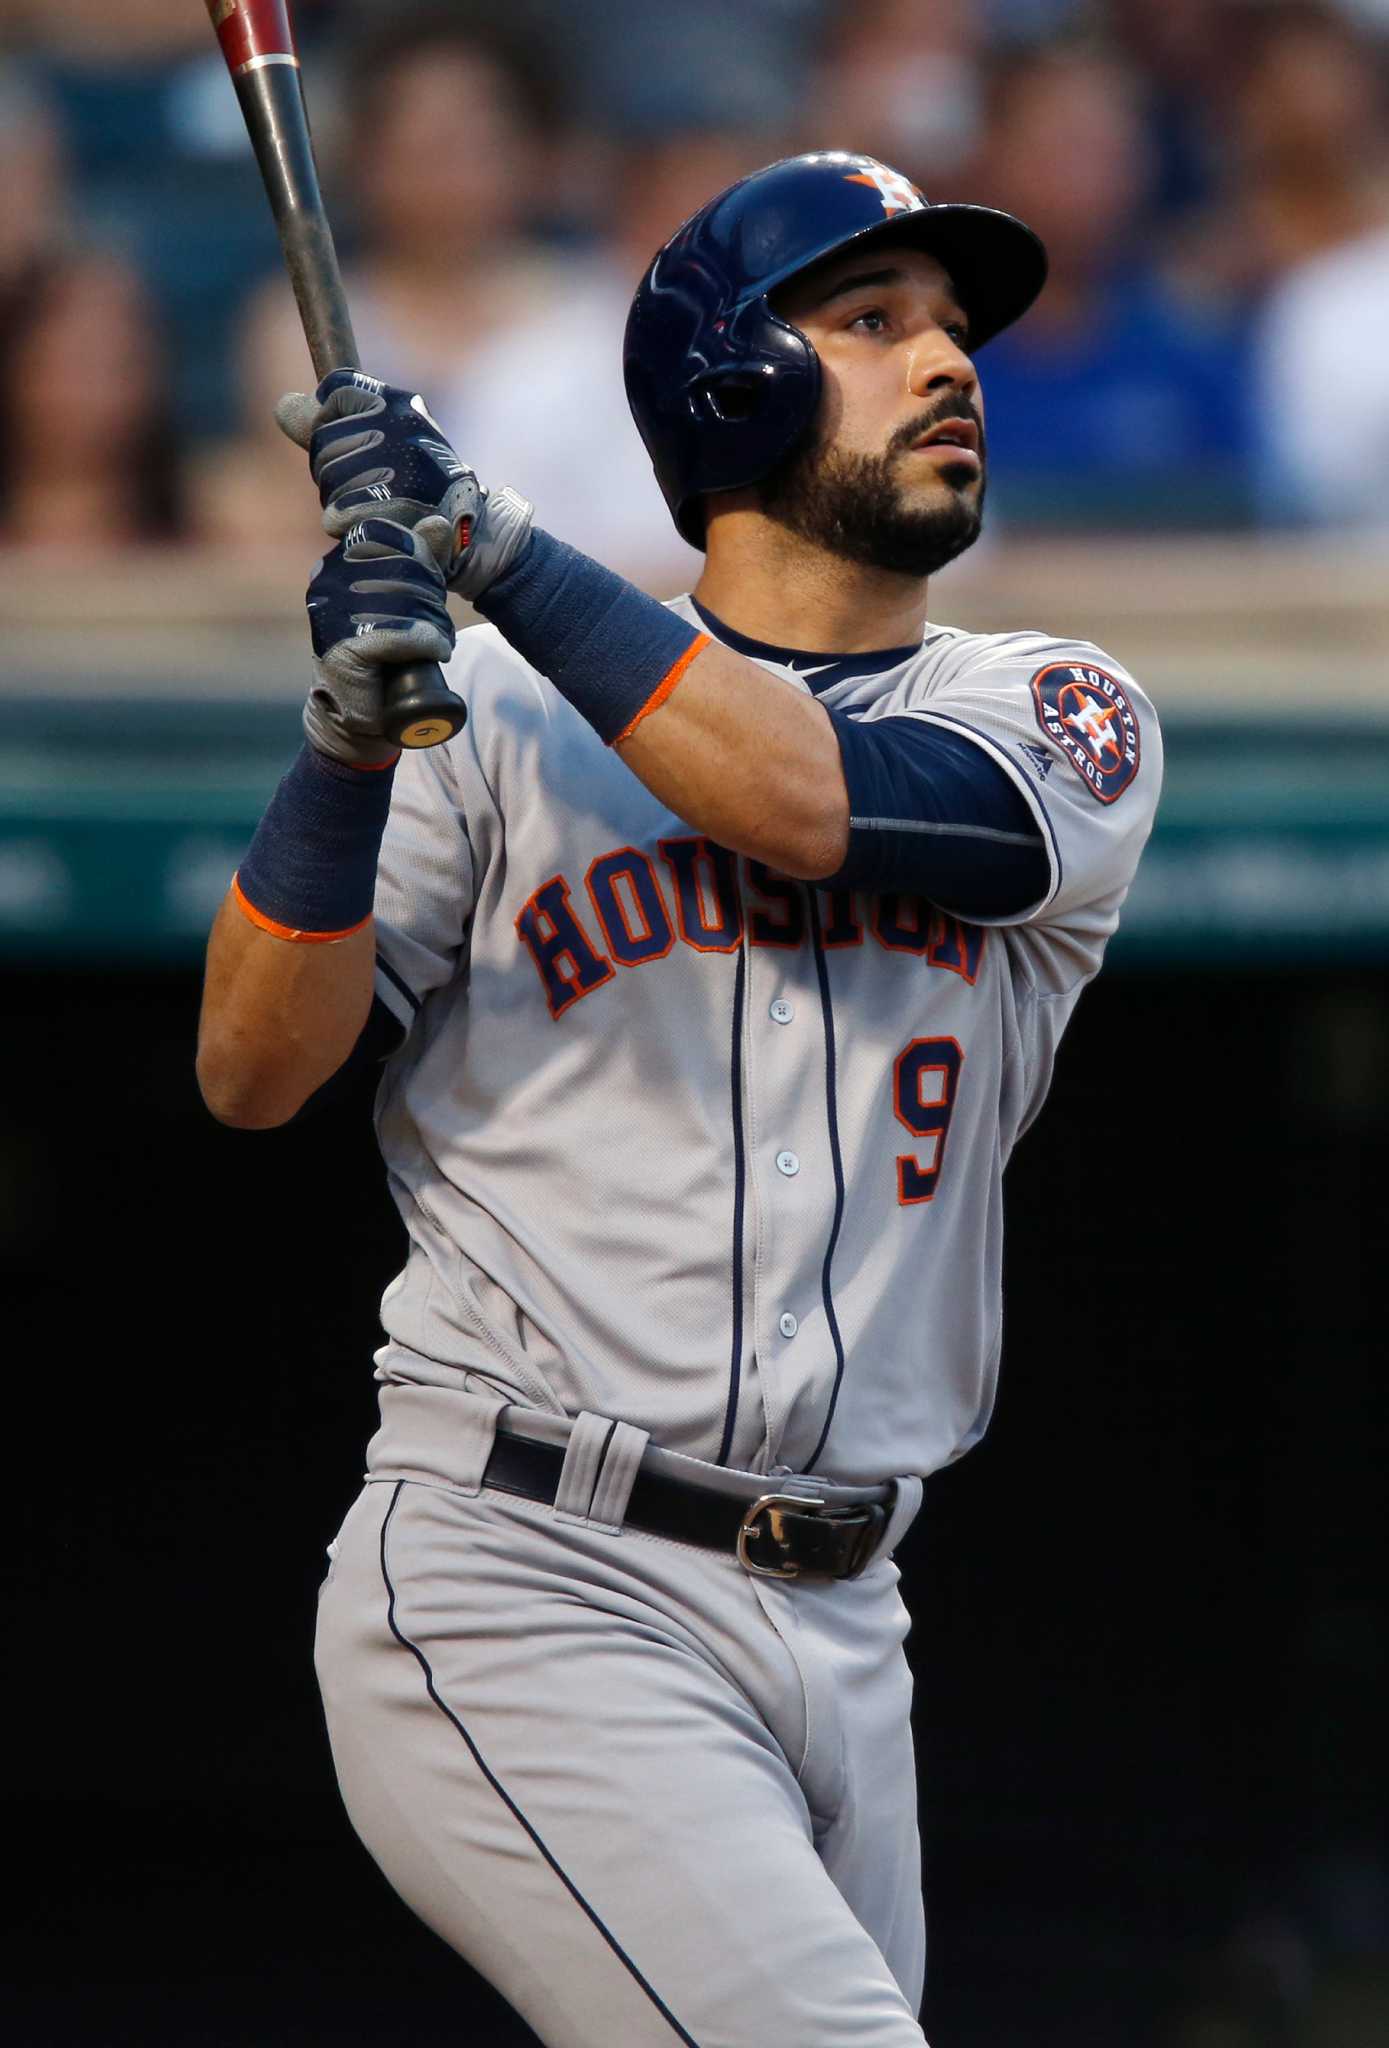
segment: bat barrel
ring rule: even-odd
[[[233,80],[263,176],[317,379],[333,368],[359,368],[359,359],[331,230],[324,208],[303,105],[297,60],[273,60],[266,57],[238,69]]]
[[[317,379],[337,368],[358,369],[360,363],[331,232],[321,196],[286,0],[205,0],[232,78],[267,192]],[[403,665],[386,683],[385,732],[403,747],[422,748],[439,744],[461,729],[467,713],[434,662]]]

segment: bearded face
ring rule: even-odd
[[[851,451],[815,437],[791,452],[759,488],[763,510],[787,530],[843,560],[916,578],[930,577],[966,550],[980,534],[986,482],[986,455],[982,420],[976,407],[956,394],[948,394],[895,432],[880,455]],[[978,436],[978,462],[919,461],[915,453],[924,435],[955,417],[974,421]]]

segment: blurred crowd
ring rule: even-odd
[[[369,6],[362,0],[298,0],[295,12],[317,147],[366,367],[424,391],[440,421],[486,480],[511,482],[535,500],[541,521],[655,590],[684,587],[694,559],[670,528],[622,395],[620,337],[632,285],[657,245],[712,191],[756,165],[807,146],[868,150],[911,174],[932,198],[980,200],[1019,212],[1049,245],[1051,280],[1036,310],[981,357],[996,527],[1006,532],[1389,528],[1389,0],[607,0]],[[178,0],[5,0],[0,17],[0,543],[107,551],[152,540],[311,551],[318,526],[298,455],[272,426],[273,398],[312,379],[241,117],[202,7]]]

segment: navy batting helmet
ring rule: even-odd
[[[1029,228],[1005,212],[967,204],[931,204],[905,176],[866,156],[830,150],[787,158],[738,181],[693,215],[658,253],[637,290],[625,331],[624,370],[629,403],[679,532],[696,547],[704,538],[703,494],[743,487],[768,475],[810,424],[819,402],[820,361],[804,334],[773,311],[769,296],[780,286],[826,257],[863,243],[904,242],[934,255],[947,269],[971,326],[971,347],[977,347],[1027,311],[1047,274],[1044,248]]]

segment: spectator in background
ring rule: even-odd
[[[676,97],[654,108],[651,133],[629,138],[614,167],[606,235],[591,251],[567,264],[561,303],[545,305],[478,361],[469,395],[476,428],[459,446],[482,474],[502,475],[534,502],[541,525],[581,537],[587,552],[657,596],[667,596],[690,587],[702,558],[676,535],[627,404],[622,369],[623,332],[635,285],[661,243],[713,192],[781,153],[780,138],[721,128]]]
[[[1222,118],[1227,83],[1222,23],[1228,11],[1228,0],[1115,0],[1111,10],[1115,37],[1133,68],[1142,102],[1151,155],[1149,226],[1157,236],[1209,204],[1223,177]]]
[[[0,210],[0,322],[7,321],[10,295],[25,290],[30,275],[46,251],[58,242],[64,222],[64,168],[60,134],[48,102],[17,68],[7,68],[0,59],[0,188],[5,198]]]
[[[71,166],[73,223],[86,245],[115,248],[138,266],[157,304],[162,328],[170,337],[172,392],[180,420],[190,431],[225,407],[230,377],[229,332],[245,293],[277,260],[262,189],[234,94],[202,6],[176,0],[10,0],[31,48],[30,61],[56,113]],[[307,26],[302,6],[295,8],[300,35]]]
[[[157,66],[175,52],[190,50],[200,45],[206,33],[198,8],[189,9],[177,0],[121,0],[117,7],[104,0],[8,0],[5,24],[25,42],[41,45],[65,60],[73,59],[81,63]]]
[[[359,354],[398,381],[424,390],[445,432],[485,470],[484,455],[497,445],[495,424],[479,413],[474,397],[474,367],[490,345],[543,306],[557,306],[560,270],[556,254],[528,233],[545,206],[548,150],[556,131],[560,103],[531,37],[513,16],[454,4],[375,19],[347,48],[336,128],[355,226],[355,252],[344,266]],[[297,313],[283,276],[273,276],[252,301],[241,338],[241,379],[246,438],[211,452],[199,469],[203,527],[210,537],[270,545],[317,531],[317,509],[304,489],[301,460],[272,424],[272,403],[285,390],[306,388],[312,379]]]
[[[811,102],[812,114],[798,147],[838,146],[870,152],[911,175],[936,199],[942,176],[955,177],[977,147],[982,109],[981,65],[985,27],[984,10],[969,0],[940,0],[926,8],[917,0],[860,0],[839,10],[829,24],[820,56]]]
[[[0,387],[7,395],[0,417],[0,544],[61,548],[74,559],[179,537],[182,527],[178,461],[164,394],[162,354],[148,299],[133,269],[106,254],[53,257],[31,274],[25,292],[12,296],[0,325]]]
[[[1385,133],[1384,45],[1355,26],[1343,8],[1313,0],[1225,0],[1208,68],[1218,80],[1217,111],[1223,131],[1223,178],[1209,205],[1195,214],[1175,254],[1182,285],[1213,298],[1248,302],[1297,265],[1383,223],[1389,191],[1389,136]]]
[[[1272,274],[1257,323],[1255,364],[1260,510],[1272,521],[1389,530],[1389,105],[1385,49],[1330,8],[1299,4],[1259,9],[1233,112],[1245,183],[1235,212],[1246,220]]]
[[[586,0],[578,8],[569,0],[531,0],[548,24],[551,42],[564,53],[566,91],[579,121],[610,134],[651,133],[655,109],[677,84],[686,103],[711,110],[728,130],[784,129],[803,107],[812,47],[825,14],[858,5],[860,0]],[[943,0],[916,0],[924,10]]]
[[[1051,264],[1048,282],[1024,329],[1002,335],[989,347],[985,383],[993,489],[1004,521],[1044,527],[1202,527],[1241,522],[1248,513],[1248,368],[1244,334],[1236,322],[1196,312],[1165,284],[1148,254],[1145,207],[1151,164],[1134,78],[1117,56],[1083,42],[1005,55],[991,71],[978,161],[959,189],[1023,216],[1046,242]]]

